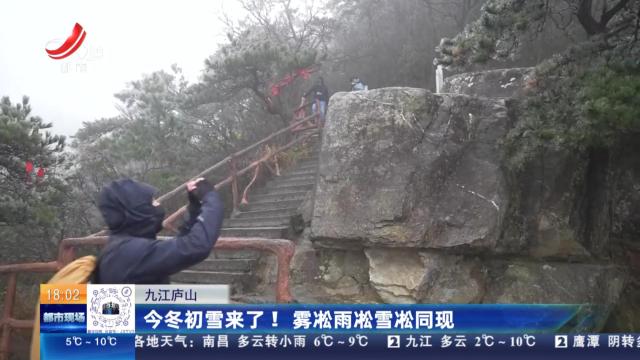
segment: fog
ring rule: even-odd
[[[53,132],[71,136],[81,127],[82,122],[117,115],[113,94],[124,88],[126,83],[139,78],[142,74],[161,69],[168,69],[173,62],[181,66],[188,81],[195,82],[203,66],[204,59],[213,52],[223,36],[223,23],[218,19],[223,10],[232,16],[239,11],[235,1],[190,0],[181,2],[137,1],[116,0],[107,2],[67,1],[11,1],[3,4],[3,19],[0,23],[0,42],[3,46],[0,55],[0,92],[16,103],[25,95],[29,96],[35,114],[54,124]],[[44,47],[55,48],[70,34],[76,21],[83,26],[87,34],[85,41],[76,53],[63,60],[55,60],[48,57]]]

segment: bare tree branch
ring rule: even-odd
[[[611,19],[628,4],[630,0],[619,0],[619,2],[613,7],[610,10],[606,11],[606,4],[603,10],[603,15],[601,18],[600,23],[602,27],[606,27],[606,26]]]

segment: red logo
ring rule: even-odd
[[[86,33],[83,28],[79,23],[76,23],[71,34],[62,45],[58,48],[53,50],[45,49],[49,57],[53,59],[63,59],[73,54],[82,44],[86,36]]]

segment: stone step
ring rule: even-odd
[[[236,259],[223,259],[225,258],[218,259],[209,257],[202,262],[197,264],[190,268],[190,270],[202,271],[219,272],[250,272],[256,264],[256,259],[242,259],[244,258]]]
[[[293,169],[308,168],[312,168],[318,165],[319,161],[319,159],[317,155],[312,158],[305,158],[307,159],[297,161],[291,168]]]
[[[170,277],[172,282],[202,284],[229,284],[247,282],[252,281],[253,275],[242,272],[217,272],[209,271],[189,270],[185,270]]]
[[[237,216],[229,219],[225,219],[225,221],[235,220],[250,221],[254,220],[257,221],[270,221],[268,220],[277,221],[275,220],[285,221],[285,222],[289,220],[293,214],[288,208],[287,211],[270,213],[265,213],[260,211],[258,212],[247,212],[248,214],[241,217]],[[239,215],[243,213],[239,213]]]
[[[260,192],[255,195],[270,194],[274,194],[294,192],[304,191],[306,192],[311,190],[315,188],[315,183],[311,182],[305,183],[300,182],[293,185],[285,184],[284,185],[279,183],[271,186],[267,186],[260,190]]]
[[[229,222],[226,226],[233,229],[238,228],[246,228],[259,227],[264,228],[284,226],[289,226],[289,220],[265,220],[243,219],[236,219],[231,222]]]
[[[271,181],[284,181],[282,182],[289,181],[300,181],[311,182],[315,182],[317,174],[315,172],[314,174],[292,175],[284,175],[273,180]]]
[[[308,191],[297,191],[293,192],[292,191],[288,192],[271,193],[261,194],[256,194],[249,198],[249,202],[277,201],[278,200],[292,200],[296,199],[300,200],[304,200],[304,199]]]
[[[221,232],[221,236],[226,237],[252,237],[275,238],[286,238],[288,230],[288,226],[276,226],[272,227],[249,227],[227,228],[222,228]]]
[[[305,198],[309,192],[313,192],[315,188],[314,186],[306,185],[306,186],[295,185],[282,188],[266,188],[262,189],[254,194],[250,194],[248,199],[249,203],[254,202],[259,202],[269,200],[292,198]]]
[[[293,165],[296,167],[301,165],[305,165],[315,163],[317,164],[319,161],[320,151],[319,149],[314,151],[314,152],[310,154],[310,157],[308,157],[297,159]]]
[[[244,304],[273,304],[274,300],[274,294],[267,295],[249,294],[235,294],[230,300],[231,303]]]
[[[245,260],[254,260],[260,257],[261,252],[257,250],[246,249],[242,250],[228,250],[214,249],[211,254],[208,258],[210,260],[219,260],[223,259],[228,260],[238,260],[236,259]]]
[[[301,169],[295,168],[297,169],[292,169],[292,170],[282,174],[281,177],[290,176],[315,175],[317,174],[317,169],[313,168],[309,168]],[[275,177],[274,180],[278,180],[278,177]]]
[[[226,226],[230,228],[238,228],[261,227],[268,227],[289,226],[290,219],[284,220],[280,219],[276,219],[266,220],[244,219],[235,219],[232,221],[228,222]]]
[[[257,219],[253,218],[235,219],[231,219],[227,222],[225,226],[234,228],[251,227],[269,227],[288,226],[290,222],[290,217],[282,218],[275,217],[273,218],[269,218]]]
[[[247,211],[263,210],[269,210],[287,208],[298,208],[303,201],[300,199],[291,199],[289,200],[279,200],[275,201],[271,200],[267,201],[256,201],[250,202],[248,206]]]
[[[282,180],[286,180],[290,178],[296,178],[309,177],[314,179],[317,175],[317,171],[315,170],[307,170],[303,171],[297,171],[285,173],[278,177],[273,177],[269,182],[269,183],[273,182],[277,182]]]
[[[261,217],[284,216],[290,216],[297,211],[297,208],[293,207],[291,208],[281,208],[262,210],[250,211],[246,211],[240,212],[233,218],[244,218]]]
[[[302,170],[317,170],[319,163],[316,161],[311,161],[309,162],[303,162],[296,164],[293,168],[293,169]]]
[[[270,182],[264,187],[265,191],[272,189],[293,186],[315,186],[315,178],[312,180],[294,180],[278,179],[278,181],[274,181]]]

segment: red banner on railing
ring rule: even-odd
[[[293,73],[286,74],[283,78],[271,85],[270,89],[271,91],[271,96],[274,97],[279,96],[283,88],[287,86],[293,82],[296,78],[300,77],[304,79],[304,80],[308,80],[310,76],[313,72],[317,71],[317,68],[313,67],[306,68],[296,69]]]

